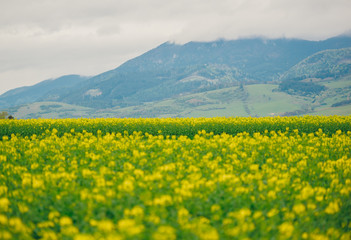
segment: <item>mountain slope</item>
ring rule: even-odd
[[[75,118],[80,117],[97,118],[116,117],[120,118],[131,117],[135,118],[144,117],[201,117],[230,116],[251,116],[255,117],[266,116],[285,116],[311,114],[322,115],[351,115],[351,104],[345,105],[335,106],[335,103],[342,103],[346,101],[350,98],[351,86],[351,75],[345,77],[335,80],[330,79],[321,83],[327,87],[327,90],[316,96],[307,96],[293,95],[283,92],[276,91],[279,85],[271,84],[254,84],[250,85],[225,88],[180,96],[161,101],[144,103],[136,106],[120,107],[99,110],[61,103],[55,102],[39,102],[30,104],[15,108],[9,109],[9,112],[18,118]]]
[[[280,80],[284,81],[287,80],[300,80],[308,78],[324,78],[331,77],[335,78],[350,74],[351,72],[351,48],[344,48],[342,49],[331,49],[322,51],[312,55],[303,60],[283,74]]]
[[[344,48],[342,49],[331,49],[322,51],[312,55],[303,60],[284,73],[281,77],[280,90],[292,93],[307,94],[317,94],[326,89],[323,85],[317,84],[327,78],[336,79],[351,74],[351,48]]]
[[[66,91],[70,91],[88,79],[89,78],[77,75],[67,75],[59,78],[55,79],[46,80],[32,86],[18,88],[8,91],[0,96],[0,107],[4,108],[40,101],[43,99],[50,100],[55,100],[59,94]]]
[[[53,101],[99,109],[106,109],[116,107],[138,106],[148,102],[155,102],[170,99],[189,94],[193,94],[231,87],[244,86],[249,84],[276,83],[280,80],[284,82],[289,81],[290,77],[283,78],[291,73],[284,73],[306,58],[323,50],[351,47],[351,37],[343,36],[320,41],[310,41],[294,39],[262,39],[258,38],[233,40],[231,41],[221,40],[210,42],[192,42],[182,45],[170,43],[165,43],[135,58],[128,61],[117,68],[90,78],[86,78],[75,75],[66,76],[58,79],[43,82],[33,86],[12,90],[0,96],[0,108],[40,101]],[[289,71],[296,73],[296,69]]]
[[[341,37],[317,42],[292,39],[243,39],[230,41],[198,42],[192,42],[182,45],[166,43],[138,57],[127,62],[114,70],[101,74],[90,79],[77,91],[73,91],[61,96],[59,100],[67,103],[99,108],[118,106],[138,105],[143,102],[159,100],[185,93],[192,93],[238,85],[242,82],[264,83],[275,79],[303,59],[321,50],[345,47],[351,47],[351,37]],[[99,93],[93,96],[89,95],[89,91]],[[211,74],[218,71],[223,75]],[[187,81],[190,77],[193,81]]]

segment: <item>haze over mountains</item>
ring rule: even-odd
[[[311,41],[295,39],[267,39],[257,38],[233,40],[221,40],[210,42],[192,42],[182,45],[167,42],[151,50],[140,56],[130,60],[113,70],[91,77],[85,77],[77,75],[69,75],[51,80],[47,80],[33,86],[14,89],[0,95],[0,110],[6,110],[20,118],[55,117],[175,117],[210,116],[254,116],[316,114],[351,114],[349,97],[351,90],[351,36],[340,36],[322,41]]]

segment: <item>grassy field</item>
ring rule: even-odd
[[[351,111],[350,106],[341,106],[339,107],[327,107],[323,108],[323,107],[318,108],[316,112],[309,114],[312,115],[320,115],[324,116],[339,115],[350,115],[351,113]]]
[[[35,118],[70,118],[89,117],[89,113],[94,111],[93,109],[85,107],[78,106],[57,102],[38,102],[18,107],[10,110],[13,115],[20,119]]]
[[[324,85],[329,88],[333,88],[333,89],[337,88],[341,88],[350,87],[351,83],[351,76],[346,76],[336,81],[334,80],[329,80],[321,82]]]
[[[247,85],[242,88],[238,87],[233,87],[193,94],[176,96],[169,99],[157,102],[149,102],[134,106],[124,107],[122,108],[118,106],[113,108],[97,110],[89,108],[54,102],[42,102],[26,105],[18,108],[10,109],[9,112],[18,118],[66,118],[89,117],[179,117],[195,117],[240,116],[245,117],[250,116],[255,117],[285,115],[303,115],[307,114],[320,115],[351,115],[351,105],[339,107],[331,107],[332,104],[350,99],[351,85],[351,75],[337,80],[321,80],[317,83],[327,86],[327,90],[318,95],[312,96],[308,96],[290,95],[286,93],[277,91],[279,85],[269,84],[259,84]]]
[[[280,115],[284,113],[298,110],[303,105],[307,104],[309,99],[297,96],[292,96],[285,93],[272,91],[277,88],[277,85],[265,84],[247,85],[242,91],[239,87],[234,87],[183,96],[159,102],[145,104],[141,106],[137,106],[125,108],[119,108],[109,110],[116,116],[139,117],[137,116],[152,117],[202,117],[231,116],[269,116]],[[102,112],[100,116],[102,117],[104,113]]]

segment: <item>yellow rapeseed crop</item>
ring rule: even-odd
[[[30,120],[0,121],[0,220],[0,239],[72,239],[76,240],[99,239],[296,239],[351,239],[351,140],[350,117],[304,117],[300,118],[227,118],[199,119],[105,119]]]
[[[171,135],[192,137],[202,130],[216,134],[226,133],[233,135],[244,132],[252,134],[256,132],[262,133],[267,130],[270,131],[281,131],[286,132],[287,127],[290,131],[298,129],[300,132],[309,133],[313,133],[321,129],[327,134],[332,134],[339,130],[346,133],[351,130],[351,117],[347,116],[335,116],[331,117],[313,116],[307,116],[303,117],[267,117],[257,118],[227,117],[205,118],[168,118],[162,119],[158,118],[150,119],[86,119],[45,119],[23,120],[9,121],[0,119],[0,137],[5,136],[11,136],[11,134],[19,134],[22,136],[32,136],[33,134],[40,135],[46,131],[58,130],[57,136],[61,136],[72,131],[79,132],[87,131],[96,135],[98,131],[103,134],[110,133],[127,132],[131,135],[134,131],[156,135]]]

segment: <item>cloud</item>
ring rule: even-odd
[[[273,38],[280,37],[295,37],[314,40],[324,39],[341,33],[351,28],[351,15],[348,13],[351,8],[351,1],[307,0],[297,0],[293,1],[287,0],[273,0],[269,1],[255,0],[248,0],[246,1],[239,1],[232,5],[226,5],[213,6],[216,11],[210,12],[205,12],[191,18],[187,22],[184,30],[175,37],[181,42],[185,42],[191,39],[202,40],[204,39],[211,40],[221,37],[229,39],[234,39],[240,37],[245,37],[255,35],[260,35]]]
[[[73,73],[85,75],[93,75],[116,67],[129,59],[149,50],[166,41],[174,41],[178,43],[185,43],[189,41],[208,41],[220,38],[232,39],[258,35],[272,38],[277,37],[294,37],[317,40],[337,35],[351,29],[351,16],[348,12],[351,8],[351,1],[347,0],[223,0],[180,0],[176,1],[156,0],[74,0],[10,0],[12,1],[0,1],[0,93],[14,87],[32,84],[48,78]]]

